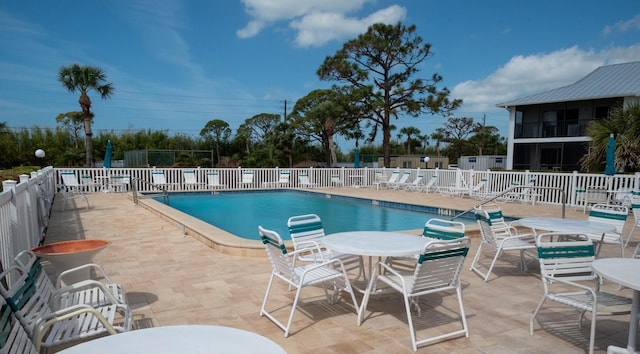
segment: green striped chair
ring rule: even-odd
[[[460,222],[440,219],[436,218],[433,218],[428,220],[425,224],[423,231],[422,236],[430,239],[441,240],[453,240],[463,238],[465,234],[466,227],[464,223]]]
[[[302,249],[290,252],[286,248],[283,240],[277,232],[259,226],[258,231],[273,269],[271,273],[260,312],[260,316],[266,316],[284,331],[284,337],[288,336],[302,288],[307,286],[322,285],[329,304],[337,303],[339,291],[344,291],[349,293],[355,309],[358,309],[356,298],[342,263],[338,258],[318,263],[310,263],[300,266],[295,266],[295,259],[298,253],[312,251],[311,249]],[[277,278],[283,281],[296,291],[291,310],[286,325],[267,309],[270,292],[273,282]],[[334,291],[334,295],[328,295],[327,286],[331,287]],[[283,308],[280,303],[273,311],[278,311]]]
[[[592,312],[590,330],[589,353],[593,353],[594,347],[597,316],[610,315],[624,315],[630,313],[631,299],[618,295],[600,291],[600,282],[598,276],[594,273],[591,265],[595,258],[594,245],[587,235],[559,233],[545,233],[537,236],[536,241],[540,266],[541,279],[543,283],[544,294],[534,311],[530,320],[530,335],[533,335],[534,322],[544,303],[549,300],[579,309],[578,327],[580,328],[586,312]],[[593,314],[595,308],[597,313]]]
[[[629,242],[632,237],[634,231],[637,226],[640,226],[640,191],[635,191],[635,190],[631,192],[631,207],[634,218],[634,222],[626,241],[624,245],[625,249],[627,247]]]
[[[12,311],[3,299],[0,297],[0,354],[15,354],[19,353],[26,354],[36,354],[35,348],[27,333],[15,317]]]
[[[32,339],[37,353],[42,347],[47,348],[57,347],[81,340],[128,331],[128,324],[119,325],[121,318],[118,313],[123,314],[121,305],[110,305],[95,307],[85,304],[66,307],[55,310],[49,305],[49,298],[36,284],[32,276],[21,268],[16,266],[11,266],[0,275],[0,293],[20,323]]]
[[[375,291],[378,281],[403,294],[407,318],[413,349],[417,351],[417,346],[460,336],[469,336],[462,299],[462,291],[460,283],[460,273],[470,245],[470,240],[467,236],[447,241],[443,240],[428,241],[421,253],[414,261],[415,267],[408,269],[404,267],[398,268],[384,262],[378,262],[374,270],[370,281],[362,301],[362,306],[358,315],[358,325],[362,324],[371,292]],[[418,316],[422,315],[418,301],[419,297],[429,294],[444,292],[448,294],[451,290],[455,290],[460,312],[461,329],[452,329],[447,327],[450,331],[432,337],[418,339],[414,328],[411,310],[411,305],[417,306]],[[433,320],[431,324],[438,325],[437,321]],[[428,316],[433,319],[439,316]]]
[[[518,251],[520,254],[520,267],[523,271],[527,271],[527,267],[525,259],[525,255],[529,255],[532,259],[535,255],[527,251],[534,251],[536,247],[534,241],[533,234],[519,234],[515,228],[505,223],[501,213],[491,212],[490,209],[484,209],[476,208],[475,213],[476,219],[479,226],[482,238],[471,265],[470,269],[483,278],[486,283],[491,273],[499,256],[508,251]],[[494,250],[494,256],[486,271],[480,264],[479,261],[484,249],[488,248]]]
[[[590,221],[611,224],[615,226],[616,230],[617,231],[603,234],[590,234],[588,235],[593,242],[598,243],[597,254],[603,243],[604,244],[616,244],[620,245],[621,257],[624,257],[624,245],[622,233],[628,214],[628,208],[624,206],[608,204],[594,204],[589,213],[588,220]]]
[[[364,265],[362,256],[340,253],[323,248],[321,238],[325,236],[324,228],[321,220],[319,216],[315,214],[304,214],[290,217],[287,222],[287,226],[289,230],[290,237],[294,245],[295,250],[306,248],[310,248],[316,250],[321,250],[318,252],[303,252],[299,253],[297,259],[304,262],[315,262],[329,260],[336,258],[342,261],[347,271],[355,270],[358,272],[357,279],[364,275]]]

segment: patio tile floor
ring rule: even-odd
[[[135,312],[135,325],[139,328],[185,324],[220,325],[244,329],[266,336],[291,353],[412,353],[402,298],[394,294],[372,298],[363,325],[358,327],[354,309],[346,300],[332,306],[327,304],[321,290],[304,288],[289,338],[285,338],[282,331],[268,319],[258,315],[271,268],[266,257],[244,257],[220,253],[182,231],[156,214],[132,202],[129,195],[117,193],[97,193],[89,195],[90,208],[68,206],[63,212],[60,198],[56,199],[45,243],[74,239],[106,239],[113,243],[94,258],[113,278],[127,289],[129,301]],[[530,315],[542,295],[542,285],[537,276],[538,266],[531,261],[528,274],[519,270],[515,259],[501,258],[489,281],[485,283],[468,269],[480,237],[476,234],[472,239],[472,248],[467,258],[462,276],[464,302],[470,333],[469,338],[457,338],[419,348],[418,352],[441,353],[582,353],[588,348],[588,322],[581,331],[577,329],[578,312],[548,301],[540,315],[533,336],[529,336],[528,323]],[[370,189],[336,188],[325,192],[460,209],[464,210],[478,204],[477,200],[452,198],[435,194]],[[447,308],[456,309],[455,296],[438,296],[422,298],[423,316],[415,325],[423,333],[432,333],[434,321],[439,326],[458,325],[458,318]],[[599,318],[596,345],[597,352],[605,352],[608,345],[625,346],[629,316]],[[556,206],[508,203],[500,205],[507,216],[560,216],[561,208]],[[287,305],[294,296],[281,283],[272,290],[274,306]],[[586,215],[567,206],[566,217],[586,219]],[[615,246],[605,246],[601,256],[618,256]],[[619,286],[605,281],[603,287],[616,292]],[[288,307],[281,310],[282,319],[288,315]],[[632,242],[625,252],[631,253],[636,243]],[[631,296],[630,290],[625,289],[621,292]]]

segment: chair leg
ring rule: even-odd
[[[637,222],[634,222],[634,225],[633,225],[631,230],[624,245],[625,249],[627,247],[630,240],[634,231],[636,226],[637,226]]]
[[[542,298],[538,305],[535,309],[530,319],[529,331],[531,337],[533,334],[533,330],[535,318],[536,318],[543,305],[546,300],[546,296],[547,294],[545,293]]]
[[[485,277],[485,275],[478,269],[476,264],[479,259],[482,249],[483,242],[481,240],[481,242],[478,247],[477,251],[471,264],[470,269],[478,274],[483,277]]]
[[[299,298],[302,289],[302,285],[300,285],[297,289],[295,297],[292,306],[291,312],[286,326],[285,333],[285,337],[289,337],[288,336],[291,325],[295,312]]]
[[[464,309],[462,298],[462,293],[461,286],[459,283],[456,289],[456,293],[458,300],[460,312],[461,320],[465,337],[469,337],[468,326],[467,327],[466,315]]]
[[[405,289],[404,294],[403,294],[407,317],[407,320],[409,328],[412,344],[413,350],[417,352],[416,335],[414,329],[413,322],[411,316],[411,309],[410,302]]]

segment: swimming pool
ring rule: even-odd
[[[206,222],[232,234],[251,240],[259,240],[257,229],[258,225],[277,231],[285,239],[290,239],[286,223],[289,216],[313,213],[319,215],[322,220],[326,233],[360,230],[397,231],[402,230],[421,229],[427,220],[434,217],[447,218],[460,211],[445,210],[434,207],[422,206],[341,196],[322,193],[287,190],[278,191],[236,191],[215,193],[172,193],[169,198],[169,206]],[[459,220],[467,223],[475,223],[473,219],[468,218]],[[158,202],[163,202],[162,198],[156,198]]]

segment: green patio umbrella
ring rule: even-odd
[[[106,148],[106,150],[103,165],[103,167],[107,168],[111,168],[112,150],[112,144],[110,140],[109,139]]]
[[[611,176],[615,175],[616,171],[615,166],[615,140],[613,132],[609,138],[607,143],[606,154],[606,164],[604,174]]]

